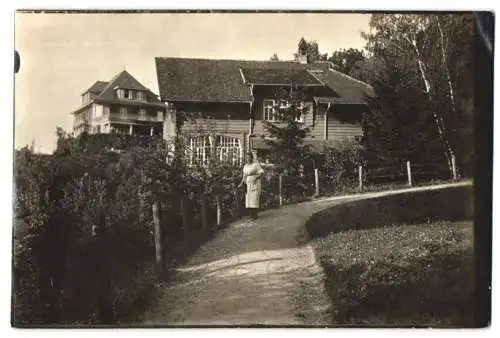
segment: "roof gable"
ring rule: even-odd
[[[113,90],[118,87],[118,88],[138,90],[146,91],[149,90],[140,83],[130,74],[125,70],[117,74],[107,85],[102,91],[98,97],[102,99],[116,99],[116,95]]]
[[[147,102],[159,103],[160,102],[155,94],[143,85],[129,73],[125,69],[123,71],[114,76],[112,80],[106,84],[106,85],[95,99],[112,100],[117,100],[118,98],[115,91],[116,88],[144,91],[147,93]]]

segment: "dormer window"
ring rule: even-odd
[[[117,95],[119,99],[131,100],[146,101],[147,101],[147,97],[146,92],[129,89],[117,89]]]
[[[138,91],[137,94],[137,100],[144,101],[146,101],[146,93],[143,91]]]
[[[119,99],[124,99],[128,100],[132,99],[133,95],[132,91],[128,89],[118,89],[117,91],[117,95]]]
[[[95,93],[88,92],[82,95],[82,103],[84,104],[92,100],[96,95]]]

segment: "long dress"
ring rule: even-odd
[[[261,185],[261,179],[256,175],[262,174],[264,171],[258,162],[248,164],[244,164],[243,173],[246,179],[247,192],[246,193],[245,204],[246,208],[259,208],[260,203]]]

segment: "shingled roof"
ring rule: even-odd
[[[315,86],[323,86],[323,83],[312,75],[305,69],[293,69],[295,68],[288,69],[244,68],[240,68],[246,84],[275,85],[288,85],[292,83],[296,85]]]
[[[138,81],[129,73],[125,69],[123,71],[117,74],[107,85],[102,91],[96,99],[112,100],[117,98],[116,94],[114,89],[117,88],[137,90],[146,91],[150,91]]]
[[[84,92],[85,93],[89,92],[92,93],[97,93],[97,94],[102,92],[104,88],[108,85],[108,82],[102,81],[96,81],[89,89]]]
[[[287,84],[291,81],[296,84],[326,86],[332,93],[332,97],[341,98],[343,103],[365,103],[367,98],[373,96],[373,89],[367,84],[354,79],[335,70],[327,63],[303,64],[291,61],[260,61],[178,58],[155,57],[160,96],[163,101],[193,101],[216,102],[251,102],[252,98],[249,84]]]

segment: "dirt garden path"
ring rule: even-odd
[[[243,220],[236,221],[218,233],[215,238],[206,243],[184,264],[178,267],[173,277],[167,285],[163,285],[157,306],[147,311],[144,317],[143,325],[163,326],[168,325],[208,326],[217,325],[326,325],[330,322],[329,307],[330,303],[323,284],[323,273],[308,242],[308,237],[304,224],[311,215],[323,209],[351,200],[370,198],[411,191],[437,189],[451,185],[442,185],[320,199],[262,212],[259,219],[255,221]]]

